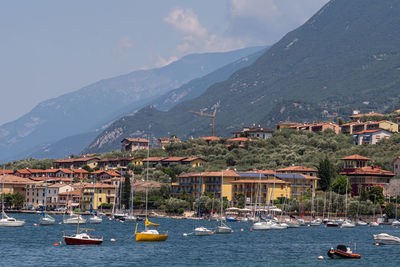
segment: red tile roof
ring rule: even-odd
[[[0,170],[0,174],[2,175],[3,173],[6,174],[13,174],[14,172],[14,170],[13,170],[3,169],[5,170]]]
[[[0,182],[2,183],[4,178],[4,184],[27,184],[32,182],[32,180],[31,179],[19,177],[14,175],[10,175],[6,174],[6,175],[0,177]]]
[[[270,174],[275,174],[275,171],[273,170],[254,170],[250,171],[246,171],[245,173],[255,173]]]
[[[341,158],[341,160],[371,160],[370,158],[364,157],[360,155],[356,154],[357,155],[346,156],[348,157]]]
[[[340,174],[349,175],[364,175],[383,176],[394,176],[394,173],[384,170],[380,167],[376,166],[367,166],[365,167],[349,171],[345,171],[340,173]]]
[[[26,169],[21,169],[16,171],[16,172],[23,174],[31,174],[31,172]]]
[[[203,137],[201,138],[207,141],[217,141],[221,139],[222,138],[214,136],[211,136],[207,137]]]
[[[229,170],[222,170],[224,171],[212,172],[202,172],[201,175],[204,177],[222,177],[222,175],[228,177],[241,177],[235,171]],[[199,177],[200,175],[200,172],[192,172],[190,173],[185,173],[180,175],[179,177]]]
[[[99,160],[98,158],[94,157],[82,157],[80,158],[72,158],[64,159],[60,159],[53,161],[56,163],[65,163],[82,162],[86,162],[92,160]]]
[[[167,158],[165,157],[151,157],[144,159],[141,161],[145,162],[149,161],[154,162],[161,161]]]
[[[277,169],[277,172],[287,171],[291,171],[308,172],[317,172],[318,170],[311,168],[300,166],[290,166],[292,167],[280,168],[282,169]]]
[[[60,196],[71,196],[69,195],[74,196],[79,196],[81,195],[81,191],[77,190],[72,191],[66,192],[65,192],[57,194]]]
[[[359,132],[354,133],[352,133],[356,135],[368,133],[373,133],[383,131],[389,132],[387,130],[381,129],[375,129],[373,130],[367,130]]]
[[[350,118],[360,118],[364,116],[384,116],[384,114],[378,113],[374,113],[370,112],[372,113],[362,114],[358,114],[350,116]]]
[[[95,183],[94,185],[91,183],[84,183],[82,184],[84,188],[101,188],[108,189],[115,188],[116,186],[104,183]]]
[[[135,138],[125,138],[120,142],[124,142],[122,141],[127,140],[129,142],[133,142],[144,143],[148,143],[148,140],[147,139]]]
[[[186,157],[170,157],[166,158],[160,161],[167,162],[175,162],[184,161],[182,160],[186,159]]]
[[[251,141],[251,139],[244,137],[240,137],[236,138],[229,139],[226,141],[233,142],[240,142]]]

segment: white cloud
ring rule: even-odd
[[[245,42],[241,40],[233,38],[226,38],[212,33],[201,24],[196,14],[190,9],[184,9],[178,7],[171,11],[168,16],[164,20],[165,22],[173,26],[178,31],[183,34],[182,41],[176,48],[178,54],[183,55],[181,54],[193,53],[225,51],[241,48],[245,46]]]

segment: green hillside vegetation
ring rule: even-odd
[[[234,73],[228,80],[215,84],[199,97],[179,104],[167,112],[163,112],[151,107],[144,108],[134,116],[125,117],[111,125],[100,137],[102,140],[116,132],[122,132],[122,137],[151,133],[157,137],[167,136],[172,132],[183,138],[196,137],[210,134],[208,118],[189,113],[188,110],[203,110],[208,113],[217,108],[216,125],[216,136],[227,136],[234,130],[253,123],[272,127],[276,122],[287,120],[295,120],[299,122],[321,120],[325,114],[335,114],[346,119],[356,109],[362,112],[372,111],[384,113],[400,108],[400,64],[400,15],[400,2],[385,0],[338,0],[330,2],[299,28],[289,33],[269,49],[253,64]],[[119,143],[114,141],[110,146],[116,148]]]

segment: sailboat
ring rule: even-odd
[[[232,228],[223,223],[222,217],[223,211],[223,172],[222,170],[221,186],[220,195],[221,195],[220,202],[221,202],[220,209],[220,225],[216,227],[216,231],[215,229],[216,234],[228,234],[232,232]]]
[[[333,220],[329,220],[330,214],[330,212],[332,204],[332,191],[330,191],[330,198],[328,212],[328,219],[329,221],[327,222],[326,226],[329,227],[337,227],[339,226],[338,222]]]
[[[79,215],[77,222],[77,232],[73,234],[69,235],[65,235],[63,236],[64,240],[67,245],[98,245],[102,244],[103,240],[103,237],[94,237],[88,234],[88,230],[93,230],[91,229],[80,229],[80,224]],[[82,232],[81,230],[86,230]]]
[[[43,200],[42,216],[39,221],[39,224],[42,225],[53,225],[55,222],[55,218],[52,217],[46,213],[47,200],[46,199],[47,185],[47,181],[45,181],[44,197]]]
[[[4,189],[5,175],[5,171],[3,167],[3,174],[2,193],[2,217],[0,220],[0,227],[19,227],[24,226],[25,222],[26,221],[21,220],[17,220],[14,218],[7,216],[7,214],[5,212],[4,202],[5,198]]]
[[[347,220],[347,211],[348,207],[347,203],[348,197],[347,191],[348,185],[348,180],[346,177],[346,190],[345,207],[345,220],[342,224],[341,227],[344,228],[354,228],[355,226],[354,222],[353,224],[348,218]]]
[[[135,233],[136,238],[136,242],[158,242],[165,241],[168,237],[168,233],[161,233],[157,231],[159,230],[153,229],[149,229],[148,226],[152,226],[157,227],[160,225],[150,222],[148,219],[148,181],[149,167],[149,163],[147,160],[146,177],[146,181],[145,192],[146,200],[145,221],[145,227],[144,231],[140,232],[141,233],[137,232],[138,224],[136,224]],[[147,156],[148,159],[149,157],[149,147],[150,143],[148,139]]]
[[[92,199],[90,207],[90,211],[92,214],[92,216],[88,218],[89,223],[94,224],[98,224],[102,223],[102,217],[100,217],[95,214],[93,205],[94,205],[95,192],[96,188],[95,183],[95,178],[93,175],[93,190]]]
[[[376,221],[372,221],[374,222],[370,222],[369,225],[371,227],[378,227],[379,225],[380,224]],[[373,205],[374,203],[373,212],[373,216],[375,220],[375,209],[376,195],[374,195],[374,200]]]
[[[134,216],[133,211],[133,189],[134,179],[134,175],[133,177],[133,181],[131,181],[131,185],[130,192],[131,190],[130,195],[131,193],[130,199],[131,197],[130,206],[130,214],[126,216],[123,217],[123,220],[126,222],[136,222],[138,217]]]
[[[202,184],[202,179],[201,170],[202,164],[200,164],[200,170],[199,189],[199,195],[198,214],[198,228],[197,226],[194,230],[194,234],[197,236],[207,236],[212,234],[212,231],[203,226],[201,226],[201,202]],[[222,191],[222,188],[221,189]]]

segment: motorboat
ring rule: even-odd
[[[300,227],[300,223],[298,223],[298,222],[287,219],[286,219],[284,223],[287,225],[287,228],[298,228]]]
[[[343,224],[343,223],[346,221],[342,219],[339,219],[335,221],[337,222],[339,226]]]
[[[373,235],[373,238],[375,242],[376,243],[384,245],[400,245],[400,238],[395,236],[390,235],[385,233],[380,233],[382,234]]]
[[[94,215],[88,219],[88,222],[92,224],[98,224],[102,223],[102,217],[96,216],[98,215]]]
[[[86,219],[85,219],[80,215],[75,214],[71,214],[68,218],[64,218],[63,221],[64,224],[84,224],[86,223]]]
[[[344,228],[354,228],[355,226],[356,225],[349,220],[345,220],[342,224],[341,227]]]
[[[400,221],[399,220],[395,220],[392,222],[392,226],[396,226],[400,225]]]
[[[137,222],[138,220],[139,219],[135,216],[131,215],[127,215],[127,216],[121,218],[121,220],[123,220],[125,222]]]
[[[56,219],[47,214],[44,215],[44,216],[40,218],[39,223],[41,225],[53,225],[55,223]]]
[[[315,219],[310,222],[310,226],[320,226],[322,224],[322,220],[318,218],[316,219]]]
[[[337,227],[340,225],[335,221],[328,221],[326,225],[328,227]]]
[[[239,221],[244,222],[248,222],[249,221],[247,217],[243,217],[239,219],[241,220]]]
[[[346,245],[338,245],[336,249],[332,248],[329,250],[327,254],[330,258],[335,259],[341,259],[345,258],[352,259],[360,259],[361,257],[361,255],[359,254],[353,253],[350,248],[345,246]]]
[[[103,240],[102,236],[101,238],[99,238],[93,237],[87,233],[85,232],[81,232],[83,233],[77,233],[70,235],[65,235],[63,236],[64,240],[67,245],[98,245],[102,244]]]
[[[202,226],[195,228],[194,233],[197,236],[208,236],[212,234],[212,231]]]
[[[238,222],[239,220],[237,218],[231,217],[227,217],[226,220],[228,222]]]
[[[256,222],[258,219],[255,217],[248,217],[248,221],[252,222]]]
[[[369,225],[371,227],[378,227],[379,225],[379,223],[377,222],[370,222]]]
[[[5,212],[3,210],[2,214],[2,218],[0,220],[0,227],[20,227],[24,226],[25,222],[26,221],[20,220],[16,220],[15,218],[7,216]]]
[[[260,221],[255,223],[254,223],[252,228],[254,229],[252,230],[280,230],[288,228],[288,225],[280,224],[275,222],[269,221]]]
[[[360,220],[356,222],[356,225],[359,226],[366,226],[369,224],[367,222]]]

